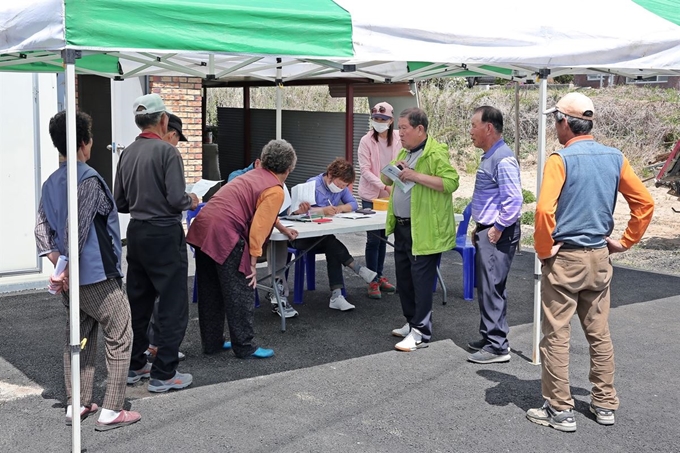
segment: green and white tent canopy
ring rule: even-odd
[[[68,122],[68,182],[69,230],[77,231],[75,116],[75,73],[125,77],[149,75],[187,75],[210,79],[286,81],[319,77],[367,77],[378,82],[409,80],[440,76],[488,74],[508,78],[528,77],[542,69],[550,69],[553,75],[564,73],[614,73],[633,77],[657,74],[680,75],[680,3],[676,0],[573,0],[547,8],[541,4],[521,7],[502,0],[487,0],[477,5],[463,0],[393,0],[389,2],[354,0],[7,0],[0,3],[0,71],[56,72],[65,69],[61,51],[80,51],[80,58],[66,65],[66,106]],[[69,244],[71,260],[70,326],[79,326],[79,288],[77,240]],[[79,333],[77,327],[71,330],[72,388],[79,388]],[[540,317],[540,273],[535,269],[534,361],[537,361]],[[73,420],[72,452],[80,452],[79,417]],[[539,111],[545,110],[547,83],[541,78]],[[544,134],[539,142],[539,168],[545,151]],[[545,116],[539,115],[539,131],[545,131]],[[73,406],[80,406],[79,392],[73,392]]]
[[[276,66],[281,67],[280,80],[287,81],[304,78],[360,77],[385,82],[454,75],[461,76],[485,74],[507,78],[528,76],[546,67],[554,73],[615,73],[634,77],[655,74],[677,74],[680,69],[680,2],[668,0],[572,0],[560,8],[510,6],[506,1],[488,0],[478,6],[462,1],[421,0],[417,2],[396,0],[386,3],[357,0],[298,0],[292,3],[280,0],[24,0],[0,6],[0,70],[41,72],[61,70],[61,49],[78,49],[82,56],[76,63],[77,72],[109,76],[180,75],[233,80],[276,80]]]

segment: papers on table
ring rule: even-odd
[[[335,217],[342,218],[352,219],[356,219],[369,218],[370,216],[368,215],[356,212],[351,212],[349,213],[340,213],[335,215]]]
[[[310,214],[312,215],[304,214],[299,214],[297,215],[289,215],[280,217],[280,219],[290,220],[294,221],[303,222],[312,222],[313,220],[323,218],[323,215],[317,214]]]
[[[311,205],[316,204],[316,183],[313,179],[312,181],[297,185],[292,188],[291,199],[291,212],[296,211],[299,207],[302,202],[307,202]]]
[[[409,192],[415,185],[413,181],[403,182],[399,179],[399,175],[401,174],[402,170],[392,164],[389,164],[381,170],[381,173],[391,179],[397,187],[401,189],[405,193]]]
[[[192,185],[187,185],[187,192],[196,194],[199,198],[204,196],[212,187],[221,182],[222,181],[216,180],[218,181],[212,180],[202,179]]]

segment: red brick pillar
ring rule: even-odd
[[[188,141],[179,143],[178,148],[184,160],[185,175],[188,185],[197,181],[202,178],[202,112],[202,82],[200,78],[188,77],[173,77],[149,76],[149,85],[151,92],[159,94],[168,108],[176,115],[181,118],[183,126],[183,133]]]

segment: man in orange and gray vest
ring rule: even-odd
[[[596,114],[593,102],[581,93],[569,93],[544,114],[554,114],[557,137],[564,148],[551,154],[547,160],[536,210],[534,239],[537,256],[542,262],[542,338],[540,345],[542,368],[542,394],[545,401],[542,407],[528,410],[526,415],[530,421],[566,432],[576,431],[574,404],[569,385],[569,347],[571,318],[577,313],[590,347],[590,380],[593,384],[589,409],[601,425],[613,425],[619,401],[614,385],[614,353],[608,322],[610,307],[610,285],[613,271],[609,254],[626,251],[640,240],[651,220],[654,207],[653,199],[620,150],[597,143],[590,134]],[[629,204],[630,219],[620,240],[610,237],[614,227],[613,215],[618,191]]]

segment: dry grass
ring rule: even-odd
[[[621,149],[638,171],[661,153],[668,151],[680,137],[680,93],[676,90],[634,86],[621,86],[613,88],[593,89],[580,89],[594,100],[597,118],[593,132],[597,140],[605,144]],[[442,79],[419,83],[420,102],[430,119],[430,132],[436,139],[447,143],[451,151],[452,162],[461,170],[474,171],[479,160],[479,151],[472,146],[469,136],[469,119],[474,108],[483,105],[492,105],[504,112],[506,141],[514,148],[515,114],[515,89],[511,86],[494,86],[489,89],[467,89],[463,79]],[[528,88],[519,90],[519,116],[520,160],[529,165],[536,160],[538,125],[538,89]],[[345,98],[331,98],[327,86],[314,87],[288,87],[283,90],[283,108],[289,110],[326,111],[345,111]],[[216,122],[216,106],[242,107],[242,89],[208,89],[208,125]],[[275,88],[251,88],[251,108],[275,109]],[[549,88],[548,105],[551,106],[570,89],[561,86]],[[549,118],[547,136],[547,152],[560,148]],[[355,112],[367,112],[369,108],[367,98],[355,98]]]

